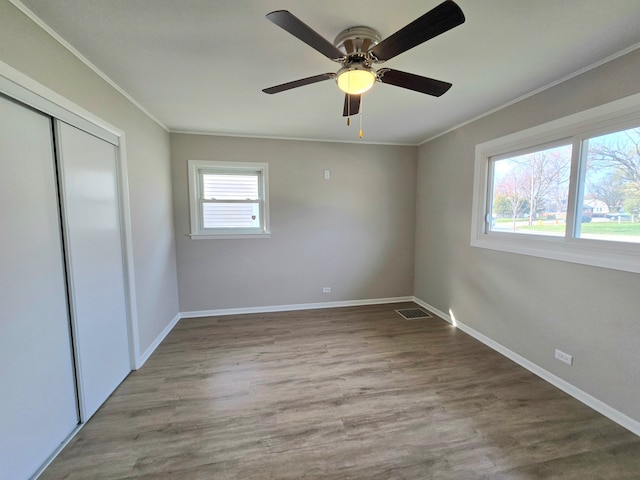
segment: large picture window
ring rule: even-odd
[[[189,164],[189,176],[191,219],[191,238],[210,238],[254,236],[269,236],[268,207],[268,165],[264,163],[229,163],[191,160]]]
[[[472,246],[512,252],[636,272],[640,272],[640,94],[530,129],[478,145],[476,151],[474,190],[474,211],[471,238]]]

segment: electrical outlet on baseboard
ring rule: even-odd
[[[555,358],[569,365],[572,365],[573,361],[573,356],[557,349],[555,351]]]
[[[331,293],[332,290],[331,287],[324,287],[323,286],[322,291],[324,294]]]

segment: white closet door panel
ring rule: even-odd
[[[59,156],[62,176],[63,205],[71,287],[71,301],[79,377],[82,420],[86,421],[101,405],[130,371],[130,364],[119,199],[116,150],[113,145],[67,124],[57,121]]]
[[[50,118],[0,97],[0,437],[0,479],[19,479],[29,478],[77,426],[78,419],[61,237]]]

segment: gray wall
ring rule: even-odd
[[[640,420],[640,371],[638,367],[640,338],[639,295],[640,277],[635,274],[470,247],[470,236],[475,145],[517,131],[578,112],[640,91],[640,51],[636,51],[429,142],[419,147],[417,200],[415,296],[447,313],[451,310],[457,319],[636,420]],[[574,365],[569,367],[553,359],[555,347],[574,355]]]
[[[413,295],[413,277],[416,147],[403,147],[223,137],[201,135],[171,134],[172,168],[180,302],[181,312],[235,308],[383,298]],[[189,219],[187,163],[189,159],[201,160],[269,162],[271,238],[239,240],[191,240],[189,236]],[[331,180],[323,180],[324,169],[331,170]],[[332,294],[322,294],[323,286],[332,286]]]
[[[6,0],[0,0],[0,60],[122,130],[126,133],[126,141],[131,210],[135,281],[141,352],[145,351],[178,312],[175,255],[171,201],[169,134],[103,80]]]
[[[140,343],[143,352],[179,311],[176,278],[178,274],[180,311],[187,311],[406,296],[413,294],[447,313],[450,309],[459,320],[628,415],[640,421],[640,371],[637,367],[637,353],[640,342],[638,275],[469,247],[474,145],[640,91],[640,52],[635,52],[461,128],[420,147],[416,166],[416,148],[251,139],[175,134],[169,135],[8,2],[0,0],[0,59],[126,132]],[[186,175],[188,159],[247,161],[267,161],[270,165],[272,238],[257,240],[190,240]],[[573,368],[552,359],[554,347],[575,355]],[[332,180],[323,181],[322,170],[331,169]],[[332,286],[333,294],[322,295],[322,286]],[[415,231],[415,285],[414,280],[414,227]],[[175,199],[171,205],[172,181]],[[171,208],[175,222],[175,244]],[[179,268],[176,273],[176,246]]]

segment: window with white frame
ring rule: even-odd
[[[223,162],[191,160],[188,162],[191,223],[191,238],[229,238],[264,237],[269,236],[268,178],[268,163]]]
[[[471,240],[473,246],[636,272],[640,272],[640,93],[618,101],[476,146],[473,217]]]
[[[518,234],[531,234],[561,236],[565,234],[565,224],[563,220],[568,204],[569,175],[571,163],[572,145],[565,140],[556,144],[539,146],[531,151],[517,152],[494,156],[489,159],[490,199],[491,222],[487,225],[488,230],[494,232],[510,232]]]

